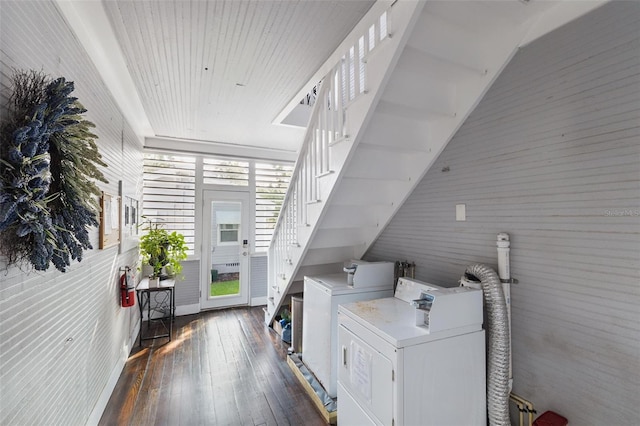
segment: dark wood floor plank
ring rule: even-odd
[[[124,368],[120,379],[116,385],[111,400],[114,405],[120,407],[120,411],[115,411],[105,412],[102,419],[109,424],[127,424],[128,420],[132,415],[146,369],[146,365],[149,359],[150,350],[146,348],[139,349],[137,347],[132,353]]]
[[[136,425],[154,425],[159,401],[166,357],[161,349],[155,349],[150,357],[146,367],[147,372],[142,382],[138,398],[136,401],[136,408],[133,413],[131,422]]]
[[[123,371],[100,422],[101,425],[166,425],[170,426],[211,425],[251,425],[255,426],[308,425],[326,425],[286,364],[286,351],[289,345],[263,323],[263,310],[258,307],[229,309],[176,318],[172,340],[145,341],[143,347],[134,350]]]

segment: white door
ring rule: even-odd
[[[249,192],[204,191],[203,198],[203,240],[201,309],[209,309],[248,304],[249,293],[248,278],[249,244]]]

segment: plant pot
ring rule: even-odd
[[[149,283],[149,288],[157,288],[159,285],[159,277],[149,277],[148,281]]]

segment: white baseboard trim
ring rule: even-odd
[[[140,320],[139,316],[136,315],[137,321],[130,331],[129,342],[123,349],[120,357],[113,368],[108,381],[101,393],[86,423],[87,426],[97,426],[102,416],[112,394],[115,388],[133,347],[136,343],[138,335]]]
[[[199,303],[197,304],[177,306],[176,305],[175,314],[177,316],[190,315],[199,313],[200,311],[200,305]]]
[[[267,298],[268,297],[265,296],[261,297],[251,298],[250,306],[257,306],[266,305],[267,303]]]
[[[130,333],[129,348],[133,348],[137,341],[138,336],[140,328],[140,322],[141,320],[138,314],[137,317],[136,315],[137,320],[134,327],[131,329]],[[129,353],[127,355],[127,359],[132,350],[130,349],[129,349]]]

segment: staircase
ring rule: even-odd
[[[354,42],[322,81],[306,135],[269,249],[269,286],[265,322],[270,324],[289,295],[303,290],[303,276],[340,272],[345,261],[361,258],[430,167],[521,45],[563,24],[596,6],[568,6],[564,3],[510,1],[450,1],[377,3],[378,10],[363,19],[371,21],[358,26],[348,38]]]

